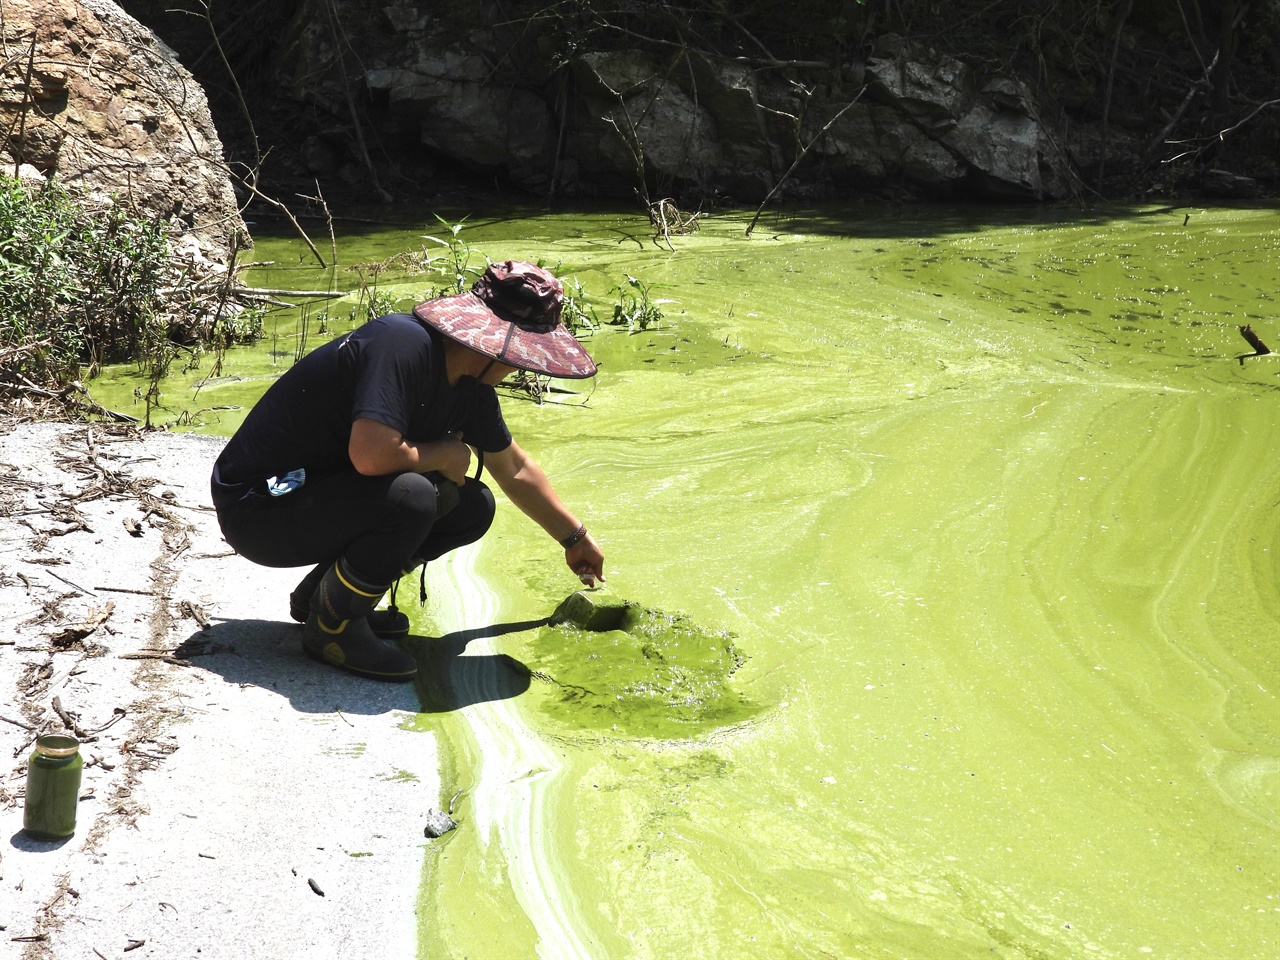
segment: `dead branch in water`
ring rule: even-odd
[[[705,215],[700,211],[689,214],[681,213],[673,199],[663,198],[649,205],[648,212],[651,221],[658,229],[670,249],[674,249],[670,240],[670,234],[685,235],[696,232],[699,228],[699,220]]]
[[[1271,350],[1252,329],[1251,325],[1243,325],[1238,328],[1241,335],[1256,351],[1254,355],[1260,356],[1270,354]]]
[[[761,203],[745,232],[746,236],[750,236],[764,208],[772,198],[776,195],[783,185],[813,147],[841,117],[849,109],[858,101],[866,87],[864,86],[853,99],[835,114],[810,141],[801,151],[791,166],[783,175]]]
[[[0,384],[0,398],[10,394],[18,394],[37,397],[59,402],[66,408],[73,411],[79,410],[123,423],[135,424],[140,422],[139,418],[120,412],[111,410],[92,400],[83,384],[78,381],[73,381],[56,390],[50,390],[31,384],[28,380],[26,384],[12,383]]]

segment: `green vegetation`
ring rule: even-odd
[[[136,361],[155,384],[184,350],[194,365],[205,348],[224,350],[229,344],[250,340],[260,333],[261,313],[243,310],[228,298],[225,279],[211,284],[190,260],[179,260],[171,249],[169,226],[162,220],[134,215],[119,199],[98,200],[74,195],[54,180],[34,187],[0,174],[0,394],[65,395],[85,370],[92,377],[104,363]]]
[[[614,287],[610,292],[618,295],[618,302],[614,305],[611,323],[617,325],[625,325],[630,332],[644,331],[658,324],[663,317],[661,306],[675,301],[668,299],[655,299],[651,298],[648,284],[630,275],[625,275],[625,285],[621,284]]]
[[[434,213],[435,218],[444,229],[439,236],[423,234],[421,239],[444,249],[439,250],[425,244],[380,262],[358,264],[348,268],[362,277],[361,304],[368,303],[370,311],[390,312],[394,302],[377,294],[377,277],[392,271],[438,278],[423,294],[422,299],[458,294],[467,291],[492,260],[462,237],[466,218],[453,223]],[[645,282],[624,273],[625,281],[609,290],[609,295],[618,297],[612,308],[610,324],[627,326],[629,330],[646,330],[663,320],[661,305],[674,302],[668,299],[653,299]],[[602,323],[590,295],[578,277],[565,273],[562,261],[552,262],[539,258],[536,264],[550,271],[561,281],[564,291],[562,322],[576,336],[593,333]],[[478,257],[484,266],[474,265]]]
[[[88,211],[55,182],[31,192],[20,181],[0,177],[0,337],[6,350],[16,351],[9,365],[20,375],[46,383],[75,378],[82,363],[97,364],[147,353],[153,346],[161,304],[167,246],[164,225],[155,221],[130,220],[119,206],[110,205],[95,214]]]
[[[434,218],[449,231],[449,238],[443,239],[430,235],[423,235],[425,239],[445,247],[446,253],[424,256],[428,269],[442,269],[448,279],[447,283],[434,294],[438,296],[459,294],[468,289],[473,279],[482,275],[484,270],[471,267],[470,263],[474,251],[468,243],[460,237],[466,218],[455,223],[450,223],[436,213]],[[436,267],[439,261],[448,261],[441,267]],[[486,267],[489,261],[485,256]]]

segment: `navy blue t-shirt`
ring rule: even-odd
[[[443,335],[408,314],[392,314],[377,318],[307,354],[267,390],[221,453],[214,467],[211,486],[214,505],[223,506],[253,496],[267,496],[266,480],[303,468],[307,478],[354,470],[348,454],[351,425],[356,419],[372,419],[400,431],[408,441],[432,442],[460,430],[466,443],[484,452],[498,452],[510,445],[512,437],[504,422],[494,388],[468,377],[451,386],[447,381]]]

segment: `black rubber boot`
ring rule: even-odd
[[[373,585],[362,579],[340,559],[323,573],[310,605],[310,611],[303,630],[302,645],[308,655],[363,677],[394,682],[410,682],[416,675],[416,661],[393,641],[374,635],[366,618],[387,590],[387,585]]]
[[[308,619],[311,607],[311,601],[325,573],[332,567],[332,563],[324,563],[317,566],[305,576],[290,595],[290,616],[299,623],[305,623]],[[407,616],[394,605],[394,591],[392,602],[388,609],[376,609],[370,612],[366,618],[373,633],[384,639],[399,639],[408,635],[410,628],[410,622]]]

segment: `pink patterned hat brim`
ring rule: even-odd
[[[418,304],[413,311],[418,318],[469,349],[519,369],[566,379],[583,379],[595,375],[598,367],[570,331],[560,323],[561,287],[558,280],[542,269],[531,264],[508,261],[492,264],[471,292],[438,298]],[[501,310],[522,305],[513,295],[534,307],[521,311],[527,315],[508,320],[494,311],[482,294]]]

